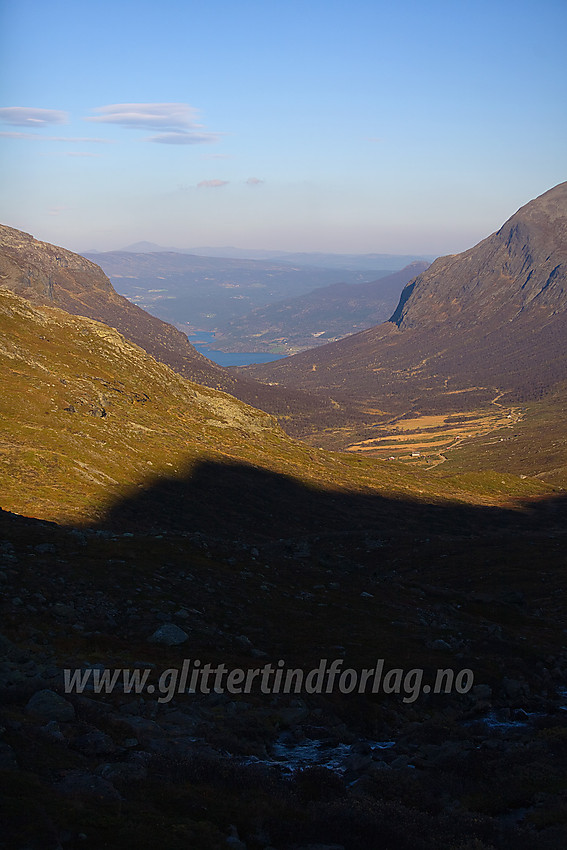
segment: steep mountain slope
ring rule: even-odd
[[[301,389],[322,388],[359,402],[362,398],[377,408],[400,413],[404,411],[439,412],[465,410],[487,404],[501,392],[507,400],[535,399],[567,377],[567,183],[563,183],[521,208],[495,233],[465,253],[441,258],[405,288],[391,321],[313,351],[305,352],[275,363],[249,367],[246,374]]]
[[[86,316],[113,326],[162,362],[166,363],[189,379],[228,391],[232,390],[235,380],[222,369],[197,352],[180,331],[147,313],[116,293],[110,281],[97,265],[85,258],[59,247],[35,239],[28,234],[0,224],[0,272],[2,284],[36,304],[53,305],[73,314]]]
[[[279,351],[291,353],[318,346],[364,329],[383,321],[391,315],[398,300],[402,287],[427,268],[427,262],[415,262],[397,272],[367,283],[355,284],[337,283],[330,286],[318,288],[305,295],[260,308],[221,327],[216,331],[215,342],[222,348],[229,346],[230,350],[255,351]]]
[[[253,405],[276,415],[283,421],[289,420],[292,412],[298,422],[306,415],[318,419],[328,415],[333,419],[340,415],[329,400],[296,391],[283,391],[234,374],[207,359],[191,345],[184,334],[171,325],[149,314],[117,293],[100,267],[87,259],[65,249],[34,239],[31,235],[0,224],[0,283],[37,305],[56,306],[72,314],[86,316],[115,328],[158,360],[192,381],[230,393]]]
[[[224,464],[237,462],[288,475],[311,486],[387,493],[390,497],[469,498],[459,487],[448,487],[378,461],[321,453],[288,438],[270,415],[248,406],[226,394],[189,382],[105,325],[52,307],[38,307],[0,286],[0,326],[2,330],[0,349],[0,467],[2,507],[19,513],[61,521],[94,521],[119,500],[141,495],[160,478],[184,481],[195,463],[213,459]],[[536,482],[526,482],[519,492],[539,494],[550,489]],[[247,496],[236,489],[233,500],[238,507]]]

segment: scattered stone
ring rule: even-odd
[[[361,754],[353,753],[345,759],[344,764],[347,771],[358,773],[365,771],[372,763],[372,758],[370,754]]]
[[[40,732],[46,737],[59,742],[63,742],[65,739],[57,721],[51,720],[44,726],[40,727]]]
[[[73,743],[73,748],[78,750],[86,755],[100,755],[112,753],[115,749],[114,743],[111,737],[99,730],[93,730],[75,739]]]
[[[410,760],[407,756],[401,755],[396,758],[390,763],[390,767],[394,769],[401,769],[409,767]]]
[[[64,721],[72,721],[75,717],[75,710],[72,704],[66,699],[50,689],[44,689],[37,692],[31,697],[26,706],[26,713],[35,714],[49,720]]]
[[[250,651],[250,655],[255,658],[263,658],[268,657],[268,653],[264,651],[254,648],[253,647]]]
[[[56,616],[61,617],[65,619],[71,619],[76,618],[77,614],[73,604],[67,604],[59,602],[52,605],[50,611]]]
[[[114,762],[101,765],[97,768],[96,773],[110,782],[121,782],[142,781],[147,778],[147,768],[140,762]]]
[[[182,644],[189,639],[188,634],[175,624],[171,623],[167,623],[159,628],[148,638],[148,642],[166,646],[174,646]]]
[[[72,529],[69,533],[69,535],[78,545],[83,546],[87,546],[87,537],[85,533],[77,529]]]
[[[451,650],[450,644],[446,641],[442,639],[437,639],[431,642],[431,648],[438,650]]]
[[[163,735],[163,731],[157,723],[149,719],[134,715],[126,715],[116,719],[116,722],[125,727],[129,731],[133,733],[137,740],[144,738],[146,739],[154,737],[159,737]]]
[[[102,777],[90,773],[75,770],[70,772],[59,782],[54,787],[61,793],[68,796],[87,797],[94,798],[100,802],[105,803],[118,802],[123,799],[112,783]]]
[[[234,825],[229,826],[230,834],[226,839],[226,844],[233,850],[246,850],[247,846],[245,843],[240,840],[237,829]]]
[[[55,544],[51,543],[42,543],[34,546],[34,551],[39,554],[56,554],[58,550]]]

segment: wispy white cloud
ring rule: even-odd
[[[51,207],[47,213],[51,216],[57,216],[64,212],[65,212],[72,209],[71,207],[65,206],[54,206],[56,207]]]
[[[197,121],[198,110],[186,103],[127,103],[125,104],[116,104],[99,107],[94,110],[99,115],[89,116],[83,120],[92,122],[113,124],[129,129],[161,130],[157,135],[148,137],[144,141],[173,145],[186,145],[209,144],[217,141],[220,134],[203,130],[203,125]]]
[[[215,143],[218,139],[218,134],[212,133],[206,133],[184,132],[177,131],[160,134],[146,138],[145,141],[156,142],[156,143],[178,145],[190,145]]]
[[[43,140],[47,137],[36,134],[21,132],[10,132],[4,131],[0,133],[0,137],[6,138],[17,139]]]
[[[216,179],[210,180],[203,180],[197,184],[198,188],[216,188],[221,187],[228,184],[230,182],[228,181]]]
[[[117,124],[124,127],[138,129],[158,129],[171,131],[193,129],[202,126],[194,121],[198,113],[196,109],[187,104],[181,103],[130,103],[128,104],[115,104],[96,108],[97,115],[83,119],[92,122]]]
[[[245,182],[247,185],[252,186],[256,186],[264,183],[265,181],[261,179],[254,177],[249,177]]]
[[[68,123],[68,113],[62,111],[38,108],[22,107],[5,107],[0,109],[0,121],[13,126],[36,127],[41,127],[54,124],[64,124]]]

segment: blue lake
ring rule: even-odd
[[[211,360],[221,366],[242,366],[270,362],[282,359],[283,355],[279,355],[253,352],[244,352],[232,353],[222,352],[209,347],[214,343],[214,333],[210,332],[199,332],[199,333],[188,335],[188,339],[198,351]]]

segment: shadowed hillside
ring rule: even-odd
[[[560,850],[566,836],[564,763],[566,728],[563,691],[567,666],[563,635],[565,498],[550,499],[519,510],[419,502],[413,499],[331,492],[247,465],[203,462],[175,483],[159,477],[141,494],[113,501],[100,523],[79,529],[26,519],[0,511],[0,555],[2,636],[0,773],[5,791],[0,807],[5,845],[54,850],[59,846],[151,849],[158,841],[173,849],[221,850],[235,833],[249,850],[295,850],[311,846],[370,847],[434,850],[441,846],[482,850]],[[467,691],[354,693],[264,693],[258,686],[247,693],[169,691],[166,684],[186,660],[247,671],[278,664],[308,672],[327,658],[357,672],[384,660],[386,670],[421,670],[429,683],[439,670],[471,670],[475,685]],[[95,689],[94,670],[147,672],[149,685],[138,692],[119,687]],[[64,690],[64,668],[87,677],[84,691]]]

